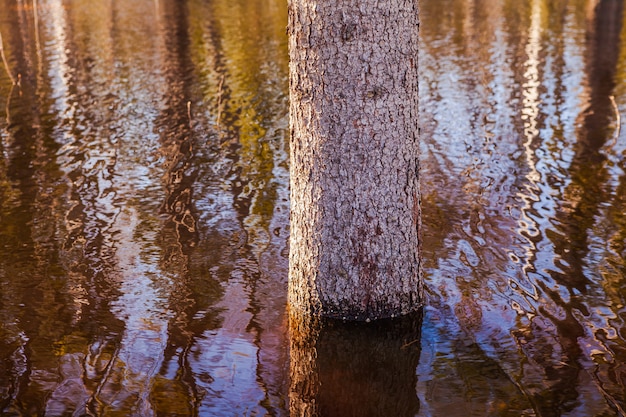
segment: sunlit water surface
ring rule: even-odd
[[[0,32],[10,76],[0,68],[0,415],[246,416],[613,416],[626,415],[626,134],[621,128],[621,115],[626,113],[626,28],[621,0],[420,0],[421,33],[420,60],[422,178],[427,306],[422,313],[399,322],[364,325],[328,323],[304,333],[290,332],[286,311],[287,260],[289,231],[286,0],[0,0]]]

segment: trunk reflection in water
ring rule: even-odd
[[[422,316],[372,325],[329,322],[319,327],[290,326],[285,306],[289,225],[286,2],[277,0],[143,0],[124,2],[105,0],[0,0],[0,27],[6,60],[17,86],[2,67],[0,71],[0,253],[0,415],[323,415],[538,415],[626,415],[626,130],[618,126],[626,108],[626,29],[622,0],[421,0],[420,75],[424,241],[428,302]]]
[[[331,320],[314,321],[302,320],[292,316],[290,322],[291,385],[289,397],[291,416],[415,416],[419,410],[419,401],[415,393],[416,377],[415,370],[419,361],[422,316],[420,312],[399,319],[392,319],[369,323],[347,323]]]

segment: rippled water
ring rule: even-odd
[[[622,0],[421,0],[421,117],[424,236],[428,304],[422,314],[398,322],[364,325],[325,323],[302,333],[290,331],[286,313],[288,233],[288,160],[286,2],[282,0],[0,0],[0,32],[11,77],[0,64],[0,415],[114,415],[161,416],[188,415],[457,416],[626,416],[626,133],[621,130],[621,116],[626,110],[626,34]]]

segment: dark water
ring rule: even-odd
[[[626,132],[621,130],[621,115],[626,113],[626,31],[622,0],[421,0],[421,113],[424,232],[428,303],[422,315],[369,326],[331,323],[290,330],[286,312],[288,213],[288,152],[286,4],[285,0],[0,0],[0,31],[11,78],[0,63],[0,416],[209,416],[624,416],[626,405]]]

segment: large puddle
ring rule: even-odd
[[[290,332],[286,311],[289,224],[288,71],[285,0],[0,0],[0,31],[10,77],[0,59],[0,414],[8,416],[290,416],[626,416],[626,131],[621,130],[621,115],[626,113],[626,28],[621,0],[420,0],[421,33],[420,62],[422,178],[427,305],[423,313],[397,322],[369,325],[326,323],[302,333]]]

